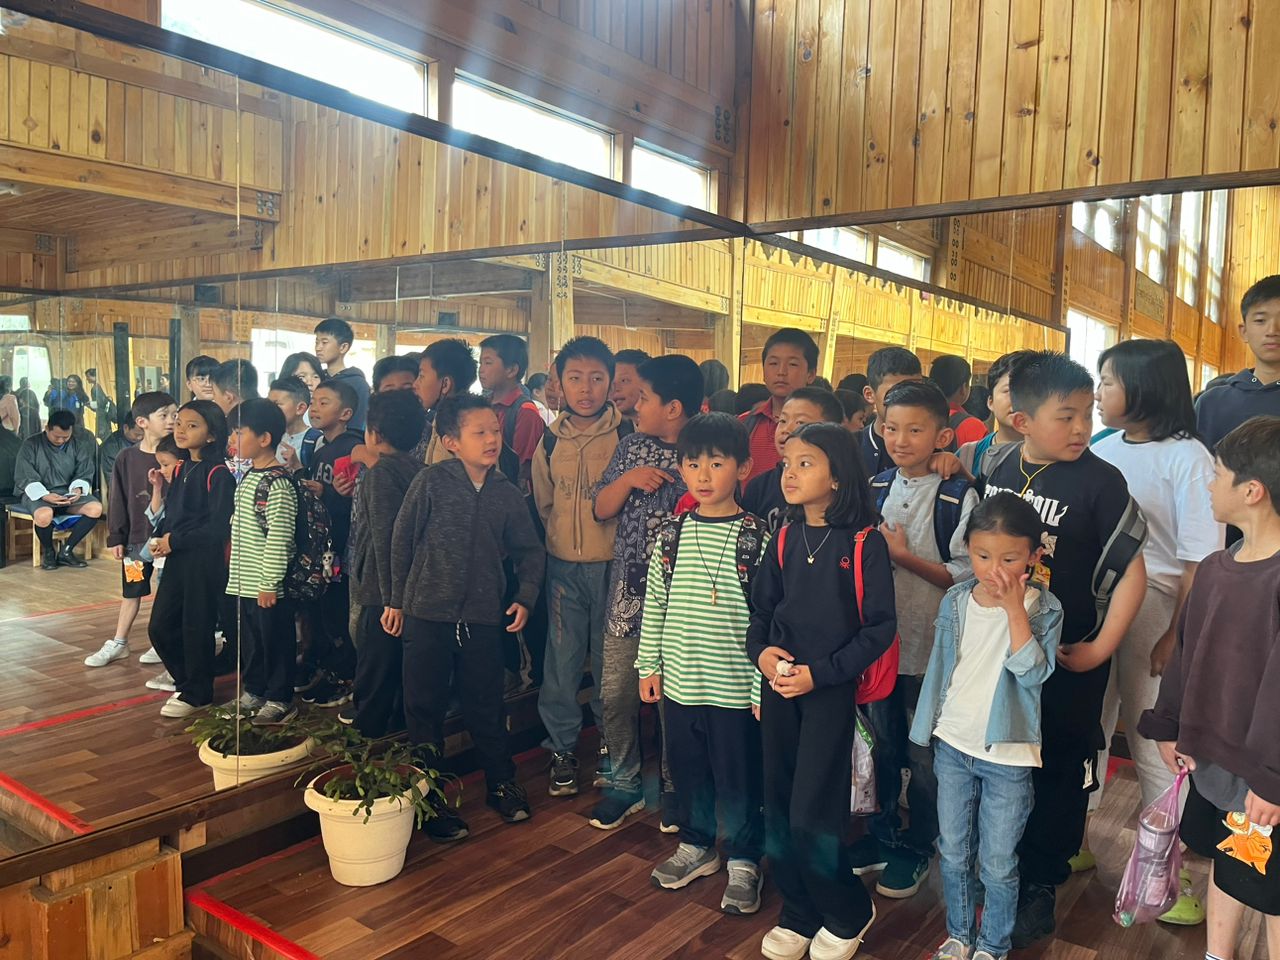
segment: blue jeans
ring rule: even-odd
[[[582,711],[578,701],[584,666],[589,655],[595,690],[590,703],[597,727],[603,730],[600,690],[609,563],[605,561],[580,563],[566,561],[547,555],[546,592],[548,603],[548,633],[542,682],[538,699],[539,714],[548,734],[542,746],[557,753],[575,751],[582,725]]]
[[[934,770],[937,780],[941,870],[949,936],[998,958],[1008,953],[1017,910],[1019,887],[1017,848],[1033,803],[1032,768],[1005,765],[974,758],[935,738],[934,742]],[[986,896],[980,931],[976,923],[975,879],[979,879]]]

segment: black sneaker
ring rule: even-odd
[[[678,813],[678,804],[675,791],[663,791],[660,795],[660,821],[659,828],[662,833],[667,834],[678,833],[680,829]]]
[[[612,777],[612,766],[608,748],[602,743],[599,748],[596,773],[593,782],[594,787],[606,787],[610,784]]]
[[[877,839],[872,835],[868,833],[855,842],[849,849],[848,855],[853,875],[859,877],[883,871],[888,866],[888,856]]]
[[[437,802],[433,804],[435,811],[435,816],[426,821],[422,829],[433,842],[444,844],[456,842],[465,839],[469,834],[469,828],[465,821],[454,813],[453,809]]]
[[[301,695],[301,699],[305,702],[320,707],[330,707],[341,706],[352,701],[351,683],[340,680],[330,675],[326,675],[321,681],[317,683],[308,691]]]
[[[589,816],[589,824],[603,830],[611,830],[619,827],[630,814],[642,812],[645,808],[645,799],[641,792],[631,793],[607,789],[601,800],[596,803]]]
[[[500,784],[486,796],[486,803],[497,812],[508,824],[527,820],[532,816],[525,789],[513,780]]]
[[[299,665],[296,670],[293,688],[296,694],[309,691],[323,679],[323,674],[319,669],[304,665]]]
[[[64,547],[57,552],[56,563],[57,566],[66,566],[74,568],[86,568],[89,564],[77,555],[70,548]]]
[[[896,851],[889,854],[887,864],[875,888],[876,892],[883,896],[893,899],[907,899],[915,895],[929,874],[930,860],[910,853]]]
[[[578,760],[572,752],[553,752],[551,757],[548,790],[550,796],[556,797],[576,795],[579,791],[577,779]]]
[[[337,720],[344,725],[350,726],[355,723],[356,715],[356,708],[353,704],[349,704],[341,709],[337,715]]]
[[[1024,949],[1039,940],[1051,936],[1055,931],[1056,892],[1055,887],[1029,883],[1025,883],[1020,887],[1017,913],[1012,936],[1012,944],[1015,949]]]
[[[47,548],[41,547],[42,555],[41,570],[52,570],[56,569],[58,565],[57,558],[57,551],[52,548]]]

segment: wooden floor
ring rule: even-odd
[[[682,892],[659,891],[649,883],[650,869],[674,848],[675,838],[659,833],[653,814],[609,833],[589,827],[583,815],[595,799],[595,790],[570,799],[548,798],[540,755],[520,765],[536,808],[532,822],[508,827],[484,807],[479,784],[470,784],[463,810],[474,836],[453,847],[440,847],[416,835],[405,870],[396,880],[374,888],[345,888],[331,880],[318,839],[203,884],[194,896],[247,929],[261,923],[268,932],[328,960],[508,958],[582,958],[592,960],[715,960],[759,957],[759,938],[776,920],[779,900],[768,882],[762,911],[753,918],[729,917],[718,910],[725,874],[699,880]],[[1074,877],[1059,895],[1059,937],[1014,955],[1029,960],[1197,960],[1204,955],[1204,928],[1180,929],[1155,924],[1124,931],[1111,920],[1115,887],[1132,838],[1130,819],[1139,794],[1131,771],[1118,774],[1091,829],[1100,870]],[[919,896],[903,903],[875,897],[879,917],[860,956],[876,960],[921,960],[946,936],[936,869]],[[274,960],[283,955],[208,912],[189,903],[188,918],[198,932],[215,937],[232,955]],[[1254,923],[1237,960],[1262,960],[1267,954]]]

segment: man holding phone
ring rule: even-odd
[[[74,554],[74,547],[90,533],[102,514],[102,504],[92,493],[92,482],[96,467],[96,444],[86,431],[77,432],[75,414],[67,410],[54,410],[50,415],[45,430],[26,439],[19,451],[15,466],[15,494],[21,497],[21,507],[32,516],[36,537],[42,549],[42,569],[51,570],[61,566],[85,568],[86,562]],[[78,516],[61,550],[54,551],[53,520],[62,515]]]

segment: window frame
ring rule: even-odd
[[[1201,301],[1201,293],[1205,240],[1205,191],[1187,191],[1179,196],[1178,237],[1176,256],[1177,266],[1174,281],[1176,296],[1189,306],[1198,307]],[[1194,198],[1191,205],[1197,208],[1192,216],[1188,216],[1189,198]]]
[[[1170,271],[1168,259],[1173,196],[1166,193],[1138,197],[1134,223],[1135,237],[1134,267],[1162,287],[1166,287]],[[1152,256],[1157,258],[1155,264],[1158,268],[1158,276],[1152,269]],[[1156,210],[1159,205],[1164,207],[1163,211]]]
[[[1097,201],[1076,201],[1072,203],[1072,228],[1096,244],[1114,255],[1122,256],[1124,244],[1124,223],[1126,212],[1126,200],[1119,198],[1110,198]],[[1103,214],[1110,214],[1109,218],[1112,234],[1110,243],[1104,242],[1098,229],[1098,217]],[[1077,223],[1077,219],[1083,220],[1084,226]]]
[[[1225,303],[1225,273],[1229,223],[1228,212],[1229,193],[1225,188],[1209,192],[1210,201],[1207,205],[1207,213],[1204,245],[1205,251],[1204,264],[1204,314],[1212,323],[1221,326],[1223,322],[1223,310]],[[1215,246],[1215,230],[1221,231]]]
[[[674,163],[697,172],[701,176],[703,187],[703,198],[701,204],[685,204],[714,213],[716,208],[715,170],[691,158],[666,149],[650,141],[633,140],[630,145],[631,153],[631,161],[628,167],[630,174],[629,185],[642,189],[678,203],[684,203],[684,199],[671,196],[635,182],[635,160],[638,153],[643,153],[665,161]],[[613,149],[617,151],[616,134]]]

